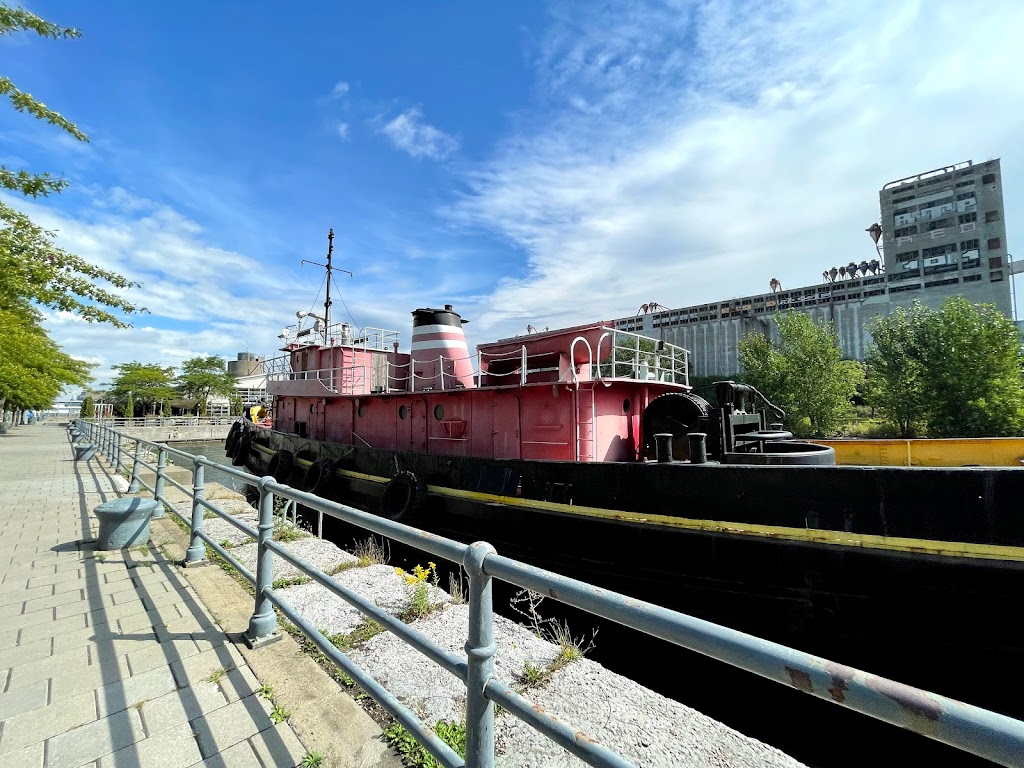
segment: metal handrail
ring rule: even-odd
[[[282,483],[135,437],[137,458],[142,444],[158,450],[156,489],[162,489],[168,452],[193,459],[191,542],[184,562],[193,563],[204,560],[206,544],[238,568],[234,558],[202,532],[204,508],[242,527],[232,516],[203,497],[204,473],[207,466],[256,486],[260,490],[257,572],[240,571],[255,584],[255,609],[243,638],[254,647],[271,638],[277,629],[274,606],[415,737],[445,767],[492,768],[494,761],[494,702],[590,765],[622,768],[633,764],[533,704],[493,676],[492,578],[548,595],[556,600],[870,716],[907,729],[1006,766],[1024,766],[1024,722],[881,677],[501,556],[487,543],[464,544],[303,492]],[[274,496],[280,496],[325,514],[461,565],[469,577],[469,632],[465,661],[342,586],[326,574],[272,541]],[[390,693],[328,641],[272,588],[275,553],[466,683],[466,753],[465,762]],[[79,421],[91,441],[95,442],[110,461],[120,464],[123,435],[102,425]],[[136,485],[139,464],[133,462],[132,485]],[[167,504],[158,490],[154,496]],[[173,514],[186,519],[169,504]]]

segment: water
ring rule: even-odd
[[[203,441],[177,442],[173,444],[173,448],[195,455],[200,455],[220,465],[231,466],[231,460],[225,454],[223,440],[204,440]],[[205,481],[218,483],[243,494],[248,484],[232,476],[208,467],[205,473]],[[172,454],[168,454],[168,462],[180,466],[188,466],[188,462]]]

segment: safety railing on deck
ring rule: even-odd
[[[492,580],[497,579],[527,589],[834,703],[920,734],[1006,766],[1024,766],[1024,722],[886,679],[737,631],[503,557],[488,543],[464,544],[306,493],[274,481],[157,443],[128,437],[102,424],[74,422],[120,472],[125,465],[122,445],[127,438],[135,442],[129,491],[144,488],[190,526],[190,542],[184,562],[202,562],[208,545],[255,587],[255,607],[244,640],[256,647],[276,633],[275,607],[421,743],[444,767],[492,768],[494,762],[494,703],[590,765],[624,768],[631,763],[531,702],[494,676]],[[439,647],[423,634],[342,585],[272,539],[274,500],[277,496],[463,566],[469,578],[469,627],[465,658]],[[275,554],[451,673],[466,685],[466,757],[464,761],[409,709],[340,651],[272,588]],[[239,521],[204,497],[205,470],[209,467],[256,486],[260,494],[257,529]],[[258,541],[257,572],[253,574],[203,531],[204,509],[213,512]],[[192,462],[193,487],[189,488],[166,474],[168,453]],[[192,498],[190,519],[179,514],[163,493],[168,482]],[[156,466],[141,459],[143,445],[157,450]],[[139,470],[144,467],[156,472],[152,487],[141,479]]]

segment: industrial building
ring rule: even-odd
[[[961,295],[974,303],[990,303],[1012,318],[1012,275],[1021,272],[1022,261],[1014,265],[1007,249],[1000,162],[996,159],[977,164],[969,161],[889,182],[879,192],[881,223],[867,229],[879,246],[879,260],[855,262],[823,272],[821,282],[785,291],[773,280],[772,292],[677,309],[646,306],[644,313],[616,321],[616,327],[667,341],[691,350],[691,376],[730,376],[739,372],[738,341],[751,331],[776,336],[775,312],[791,310],[806,312],[815,320],[833,322],[845,358],[864,359],[871,338],[864,326],[875,317],[912,304],[915,300],[936,309],[950,296]]]

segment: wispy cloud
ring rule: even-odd
[[[412,107],[393,119],[381,128],[380,132],[389,138],[395,147],[415,158],[427,158],[437,160],[445,160],[458,149],[459,143],[457,139],[423,120],[422,110],[418,107]]]
[[[350,90],[350,86],[348,82],[344,81],[338,81],[331,90],[331,97],[336,99],[345,96]]]
[[[995,2],[965,24],[952,3],[856,6],[787,1],[770,5],[614,2],[585,15],[561,5],[536,57],[538,101],[522,124],[530,127],[506,138],[492,160],[466,174],[468,192],[445,212],[457,225],[488,231],[520,248],[528,258],[521,275],[505,277],[483,307],[476,330],[522,328],[527,322],[553,324],[629,314],[651,298],[674,307],[766,289],[771,276],[793,285],[809,283],[830,265],[867,256],[871,247],[862,230],[878,218],[877,190],[888,180],[961,160],[1003,155],[1005,167],[1024,167],[1024,157],[1014,137],[1024,128],[1024,49],[1014,43],[1013,31],[1024,26],[1024,6]],[[1004,180],[1007,206],[1020,197],[1019,173]],[[955,40],[955,46],[935,45],[936,40]]]
[[[337,135],[338,133],[339,138],[346,142],[349,139],[350,131],[350,125],[346,122],[339,122],[336,127]]]

